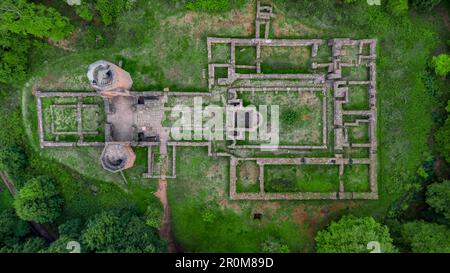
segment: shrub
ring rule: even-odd
[[[148,206],[146,213],[146,221],[145,221],[147,225],[156,229],[159,229],[161,225],[163,218],[163,213],[162,208],[160,209],[156,209],[153,207]]]
[[[133,7],[134,1],[124,0],[96,0],[95,4],[95,8],[98,12],[99,13],[102,20],[105,25],[110,25],[118,15],[122,12],[130,9]]]
[[[87,1],[83,1],[82,0],[81,5],[77,5],[75,6],[75,10],[76,14],[86,21],[90,21],[92,20],[94,16],[93,12],[93,8],[91,4],[87,3]]]
[[[288,125],[294,125],[298,118],[298,112],[290,109],[282,113],[282,117],[281,117],[284,122]]]
[[[288,253],[290,252],[289,247],[280,240],[276,238],[270,237],[265,241],[263,242],[262,247],[262,252],[265,253]]]
[[[435,73],[439,76],[445,77],[450,71],[450,54],[441,54],[437,56],[434,56],[432,59],[432,63],[434,67],[435,71]]]

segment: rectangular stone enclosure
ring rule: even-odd
[[[270,20],[274,15],[272,7],[257,3],[255,38],[238,38],[208,37],[206,41],[208,68],[205,74],[210,92],[145,91],[141,92],[126,91],[123,96],[106,97],[94,92],[36,92],[40,147],[82,146],[102,146],[106,143],[117,143],[148,148],[148,171],[142,176],[149,178],[176,179],[176,146],[207,147],[209,156],[223,156],[229,158],[230,200],[250,200],[355,199],[377,199],[377,138],[376,63],[377,41],[373,39],[359,39],[337,38],[328,40],[316,39],[278,39],[270,37]],[[178,104],[192,104],[195,98],[201,98],[204,105],[214,104],[232,110],[225,128],[226,140],[176,140],[173,136],[174,118],[169,113]],[[250,140],[248,136],[260,119],[249,110],[241,110],[250,105],[257,107],[262,105],[279,107],[279,146],[262,148],[267,143],[262,140]]]

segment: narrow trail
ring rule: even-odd
[[[5,185],[8,189],[12,196],[15,197],[16,193],[16,189],[14,185],[9,179],[6,173],[1,171],[0,172],[0,176],[3,181]]]
[[[45,225],[37,223],[33,221],[29,221],[28,224],[29,222],[30,227],[34,233],[46,239],[47,241],[52,242],[58,239],[58,235],[54,233]],[[11,181],[6,173],[2,171],[0,171],[0,177],[3,182],[8,189],[12,196],[15,198],[17,191],[15,186]]]
[[[167,198],[167,179],[159,179],[159,186],[158,191],[153,194],[162,202],[164,213],[162,223],[160,230],[160,235],[167,239],[168,245],[168,253],[175,253],[181,251],[176,244],[172,233],[170,215],[170,210]]]
[[[159,199],[163,206],[164,213],[160,230],[160,235],[167,239],[168,245],[168,252],[173,253],[182,252],[181,248],[178,247],[174,239],[171,226],[170,211],[167,195],[167,181],[166,177],[168,170],[167,144],[169,137],[169,132],[166,128],[161,128],[160,133],[160,149],[161,163],[159,185],[158,191],[153,194]]]

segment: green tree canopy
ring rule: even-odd
[[[14,145],[4,147],[0,147],[0,169],[5,170],[10,174],[14,176],[18,176],[26,167],[28,163],[27,158],[25,152],[22,147],[14,144]]]
[[[388,227],[377,222],[371,217],[357,218],[353,216],[345,216],[336,222],[333,221],[326,230],[319,231],[315,239],[316,241],[316,250],[320,253],[366,253],[370,251],[367,247],[367,244],[372,241],[380,242],[381,252],[395,252],[396,250],[393,246]]]
[[[127,210],[115,211],[105,211],[94,216],[89,220],[85,229],[82,234],[82,239],[83,247],[86,247],[88,251],[105,252],[162,252],[166,250],[166,245],[162,239],[158,235],[157,230],[145,224],[145,221],[132,212]]]
[[[0,246],[10,241],[14,238],[21,238],[26,235],[29,231],[28,224],[24,221],[17,217],[13,209],[5,209],[0,214]]]
[[[402,236],[403,240],[409,244],[413,252],[418,253],[442,253],[440,252],[450,253],[450,230],[446,226],[433,223],[429,223],[422,221],[417,221],[404,224],[402,232]]]
[[[69,253],[71,250],[67,248],[69,242],[73,241],[80,242],[81,231],[82,229],[82,222],[78,219],[73,219],[61,224],[58,228],[59,237],[56,241],[52,242],[48,248],[41,251],[47,253]],[[81,248],[81,252],[84,252],[83,248]]]
[[[2,0],[0,3],[0,32],[10,32],[25,35],[31,35],[40,38],[51,38],[55,40],[61,40],[67,36],[72,32],[73,28],[69,22],[68,18],[63,16],[55,9],[46,7],[43,5],[30,2],[26,0]]]
[[[71,5],[69,1],[63,0],[64,1],[70,5],[74,7],[76,14],[86,21],[92,21],[93,17],[94,17],[93,8],[93,2],[85,0],[81,0],[79,4],[75,4]]]
[[[428,12],[430,11],[437,5],[442,1],[440,0],[410,0],[411,3],[414,8],[420,11],[424,11]]]
[[[440,76],[445,77],[450,71],[450,54],[439,54],[441,55],[435,56],[432,59],[432,63],[435,70],[435,73]]]
[[[37,253],[42,250],[46,248],[46,244],[45,240],[39,237],[30,237],[23,243],[22,248],[20,252],[23,253]]]
[[[60,236],[57,240],[51,243],[49,247],[41,250],[40,252],[47,253],[69,253],[71,250],[67,248],[68,243],[72,241],[77,241],[72,238],[65,236]],[[81,247],[81,252],[83,252],[83,250]]]
[[[450,162],[450,117],[447,117],[447,118],[443,126],[436,131],[435,136],[434,136],[436,141],[438,150],[441,155],[448,161],[446,162]],[[446,108],[449,113],[450,111],[450,102],[449,100],[448,104],[447,108]]]
[[[65,1],[69,5],[73,6],[75,13],[83,19],[87,21],[92,21],[95,17],[100,16],[101,20],[105,25],[109,25],[113,23],[116,18],[124,11],[132,9],[136,1],[126,0],[91,0],[93,1],[82,0],[79,5],[72,4]]]
[[[82,228],[82,224],[80,220],[78,219],[73,219],[61,224],[58,228],[59,237],[60,236],[65,236],[70,237],[76,239],[78,239],[80,236]]]
[[[21,219],[29,221],[34,221],[41,223],[53,222],[60,214],[62,207],[63,200],[59,193],[59,190],[54,180],[48,177],[42,176],[31,179],[27,182],[24,187],[20,189],[14,202],[17,214]]]
[[[165,252],[167,248],[165,242],[159,237],[158,230],[150,227],[146,224],[144,220],[134,214],[133,216],[129,217],[129,221],[126,225],[121,242],[121,249],[125,252],[134,253],[138,252],[147,253],[152,253]]]
[[[19,35],[10,33],[5,31],[0,31],[0,83],[6,84],[10,84],[24,79],[27,71],[28,51],[30,47],[30,41]]]
[[[116,250],[121,239],[123,230],[123,224],[118,213],[110,211],[105,211],[101,213],[96,215],[89,220],[85,230],[83,231],[82,238],[83,244],[89,249],[93,251],[104,252],[116,252],[113,250]]]
[[[436,210],[436,212],[441,213],[450,221],[450,180],[447,180],[441,183],[436,182],[427,187],[426,201],[432,208]]]
[[[0,3],[0,83],[7,84],[13,84],[24,79],[26,75],[28,62],[28,52],[32,43],[30,37],[45,38],[50,38],[57,41],[65,38],[73,31],[73,27],[69,22],[68,18],[61,15],[57,10],[25,0],[2,0]]]

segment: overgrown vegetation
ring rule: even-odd
[[[225,12],[229,11],[234,8],[238,8],[242,6],[245,2],[244,0],[187,0],[185,4],[185,7],[187,10],[200,11],[215,13]]]
[[[24,220],[29,221],[35,221],[39,223],[48,223],[52,222],[60,215],[62,203],[63,201],[61,197],[55,181],[48,177],[36,177],[27,182],[25,186],[20,189],[14,202],[14,206],[19,217]]]
[[[5,0],[0,3],[0,79],[0,83],[7,84],[17,83],[19,81],[24,80],[27,71],[28,57],[28,51],[33,45],[36,46],[44,39],[49,38],[58,41],[66,37],[73,31],[73,27],[69,22],[68,18],[63,16],[56,10],[45,6],[41,4],[32,3],[26,0]]]

